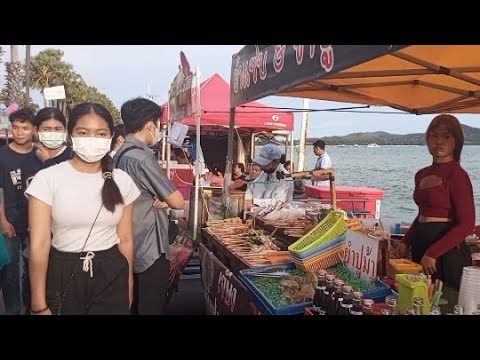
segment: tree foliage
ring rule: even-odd
[[[76,105],[87,101],[100,103],[108,109],[116,122],[120,122],[120,113],[113,103],[106,95],[101,93],[94,87],[88,85],[78,73],[74,71],[73,66],[63,60],[63,51],[56,49],[47,49],[32,57],[30,64],[30,80],[32,88],[40,90],[42,93],[46,87],[58,86],[62,85],[65,87],[66,101],[56,102],[57,107],[65,111],[67,115]]]

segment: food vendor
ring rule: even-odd
[[[280,201],[286,203],[292,201],[293,193],[293,181],[290,179],[278,180],[276,175],[277,171],[281,171],[286,172],[285,167],[279,162],[282,156],[282,152],[280,148],[273,144],[267,144],[260,149],[258,155],[255,156],[254,163],[259,164],[262,169],[262,173],[253,181],[249,183],[245,196],[245,206],[248,210],[252,205],[263,207],[274,205]]]

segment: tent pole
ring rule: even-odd
[[[223,200],[225,208],[225,217],[229,216],[230,202],[230,189],[232,176],[233,162],[234,139],[235,127],[235,108],[230,108],[230,118],[228,134],[228,146],[226,167],[224,179],[223,196]]]
[[[304,100],[303,98],[303,107],[305,111],[303,112],[302,117],[301,132],[300,136],[299,153],[298,168],[297,166],[298,171],[304,171],[305,154],[306,146],[306,142],[308,126],[308,122],[309,112],[307,111],[309,108],[309,99],[305,98]]]
[[[197,105],[195,117],[196,119],[196,148],[195,171],[195,175],[194,179],[195,183],[194,194],[194,217],[193,236],[193,240],[196,241],[198,233],[198,217],[200,204],[199,197],[199,185],[201,173],[200,166],[200,162],[199,155],[201,147],[200,139],[201,131],[200,125],[201,119],[201,113],[200,90],[200,78],[201,74],[198,66],[195,73],[196,82],[196,94],[197,98],[196,101]]]
[[[294,165],[293,167],[294,159],[294,136],[293,129],[290,133],[289,140],[290,138],[290,159],[292,166],[292,173],[294,170]]]

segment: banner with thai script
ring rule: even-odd
[[[232,57],[231,78],[231,107],[238,106],[296,86],[340,71],[398,50],[406,45],[248,45]]]
[[[194,75],[192,74],[185,76],[181,69],[175,77],[173,82],[171,85],[169,93],[169,105],[168,107],[170,122],[180,121],[188,117],[192,116],[198,107],[195,103],[195,110],[192,106],[192,87]]]
[[[234,276],[232,272],[216,258],[214,254],[207,249],[203,244],[200,244],[201,271],[202,277],[202,283],[207,310],[206,313],[209,315],[248,315],[259,314],[256,308],[250,301],[247,289],[243,285],[238,278]]]
[[[351,230],[347,230],[346,246],[344,261],[347,267],[360,278],[367,281],[376,279],[377,275],[378,256],[379,248],[379,240],[356,231]]]

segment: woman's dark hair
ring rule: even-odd
[[[67,122],[65,116],[61,111],[56,108],[50,107],[45,107],[38,112],[35,117],[35,125],[38,129],[42,123],[48,120],[53,119],[59,121],[66,129],[67,125]]]
[[[245,171],[245,165],[242,163],[237,163],[235,166],[239,168],[240,168],[241,172],[244,173]]]
[[[209,165],[209,171],[212,172],[213,175],[218,176],[219,176],[220,170],[219,164],[217,163],[212,163],[210,167]]]
[[[428,142],[428,138],[431,132],[437,128],[441,125],[445,125],[447,127],[449,134],[453,137],[455,141],[454,154],[454,159],[458,162],[460,162],[461,154],[463,148],[464,142],[464,136],[463,131],[461,125],[459,121],[455,116],[448,114],[440,114],[435,117],[431,122],[427,129],[425,136],[426,141]]]
[[[103,176],[105,180],[102,189],[102,201],[105,208],[113,213],[117,204],[124,204],[124,199],[116,183],[113,178],[113,158],[108,154],[106,154],[101,161]],[[106,108],[97,103],[86,102],[78,105],[72,109],[69,117],[68,128],[68,134],[72,136],[73,131],[79,119],[84,116],[93,113],[105,120],[112,135],[114,132],[114,124],[112,116]]]
[[[114,127],[114,134],[112,138],[111,146],[111,150],[114,150],[114,148],[120,136],[124,138],[126,137],[125,125],[123,124],[119,124]]]
[[[289,170],[287,168],[291,165],[292,165],[291,161],[289,160],[287,160],[284,164],[285,169]]]

